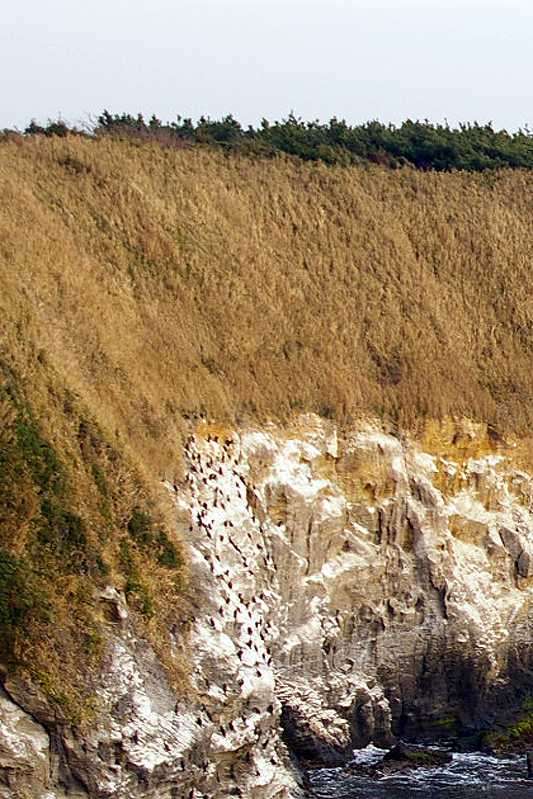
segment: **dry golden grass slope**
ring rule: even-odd
[[[210,417],[284,417],[303,408],[347,416],[368,412],[407,422],[425,415],[465,414],[517,430],[529,429],[533,407],[533,277],[533,190],[530,173],[476,175],[333,168],[302,163],[240,160],[205,151],[178,151],[118,142],[37,138],[0,147],[0,229],[2,344],[22,371],[41,354],[66,386],[82,397],[104,428],[140,457],[152,473],[175,469],[176,439],[183,416],[205,410]]]
[[[199,149],[175,150],[112,140],[32,138],[0,142],[0,290],[3,445],[12,488],[4,503],[1,548],[30,564],[48,552],[50,573],[81,586],[105,581],[109,569],[126,582],[142,616],[153,619],[149,582],[140,586],[135,564],[143,559],[142,513],[153,514],[155,528],[173,537],[155,483],[179,472],[179,440],[188,424],[202,413],[215,420],[284,419],[301,410],[315,410],[345,423],[361,415],[376,415],[406,428],[425,418],[465,416],[491,423],[501,434],[528,434],[533,416],[533,191],[530,173],[442,174],[375,168],[334,168],[288,160],[254,161]],[[43,528],[50,525],[50,502],[82,518],[86,565],[80,574],[63,566],[64,550]],[[43,478],[41,461],[47,445],[63,465],[65,489]],[[163,554],[153,563],[154,581],[170,573]],[[46,626],[47,618],[22,608],[20,617]],[[54,642],[58,656],[80,643]],[[24,660],[23,646],[17,638],[12,657]],[[24,568],[7,560],[6,572]],[[184,590],[178,580],[168,592]]]

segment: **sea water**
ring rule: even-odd
[[[393,775],[377,778],[354,774],[343,768],[317,769],[310,773],[310,780],[316,797],[320,799],[398,799],[474,799],[478,797],[496,799],[533,799],[533,780],[528,780],[525,756],[496,757],[481,753],[453,753],[453,759],[449,764],[432,769],[420,768]],[[387,751],[370,746],[354,753],[353,764],[370,765],[378,763]]]

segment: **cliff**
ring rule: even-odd
[[[531,185],[529,173],[447,174],[306,164],[296,159],[231,156],[200,146],[183,151],[148,141],[3,136],[0,142],[0,677],[0,770],[3,795],[23,799],[77,797],[296,797],[302,789],[299,763],[343,761],[354,745],[389,742],[398,734],[449,732],[499,721],[526,695],[529,657],[531,454]]]
[[[185,479],[167,487],[176,505],[178,528],[187,540],[195,607],[188,635],[190,662],[188,691],[179,697],[172,691],[152,648],[132,628],[123,594],[110,584],[98,600],[114,609],[109,617],[107,646],[100,673],[94,720],[82,734],[73,727],[55,726],[38,694],[8,678],[2,700],[1,754],[7,788],[0,795],[47,797],[223,797],[237,794],[252,799],[300,796],[302,788],[293,761],[342,762],[354,746],[391,742],[398,733],[437,731],[487,722],[518,698],[525,688],[531,663],[531,602],[533,586],[533,543],[531,539],[531,476],[516,467],[517,453],[510,444],[494,441],[483,427],[470,424],[429,426],[421,441],[397,437],[368,422],[342,434],[331,421],[304,415],[290,428],[271,425],[233,430],[203,423],[185,443]],[[182,631],[170,629],[173,647],[183,646]]]

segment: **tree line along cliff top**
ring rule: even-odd
[[[350,165],[375,162],[394,169],[408,164],[419,169],[480,171],[505,168],[533,168],[533,136],[527,125],[515,132],[495,129],[492,124],[468,123],[455,127],[423,121],[407,120],[398,126],[375,121],[351,126],[345,120],[333,118],[326,123],[315,121],[307,122],[291,113],[285,120],[270,122],[264,118],[260,125],[244,127],[231,114],[217,120],[204,116],[196,121],[178,116],[174,122],[163,122],[154,115],[146,120],[142,114],[112,114],[105,110],[90,127],[90,135],[97,136],[107,135],[157,141],[168,146],[208,145],[226,151],[264,158],[270,158],[281,154],[297,157],[307,161],[321,161],[328,164]],[[80,132],[59,119],[43,125],[33,121],[26,127],[25,134],[62,136]]]
[[[215,147],[168,147],[151,138],[71,135],[4,135],[0,145],[0,637],[3,655],[24,666],[56,702],[81,713],[93,663],[103,650],[102,620],[88,598],[110,581],[122,588],[151,641],[166,655],[165,615],[182,605],[185,625],[188,617],[186,561],[160,481],[179,477],[181,436],[202,416],[231,425],[288,419],[311,410],[347,426],[368,415],[407,430],[426,418],[465,417],[486,422],[501,435],[529,435],[533,422],[532,187],[528,170],[437,172],[370,164],[346,166],[286,157],[259,158]],[[183,679],[184,663],[174,664],[177,680]]]

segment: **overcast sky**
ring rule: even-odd
[[[233,114],[246,124],[286,116],[291,110],[306,119],[340,117],[354,123],[374,119],[397,122],[409,117],[437,121],[491,121],[512,130],[529,123],[533,128],[533,0],[483,2],[479,0],[429,0],[425,2],[352,0],[84,0],[5,0],[0,16],[0,127],[24,126],[33,116],[41,121],[60,115],[73,124],[103,110],[154,113],[161,117]]]

